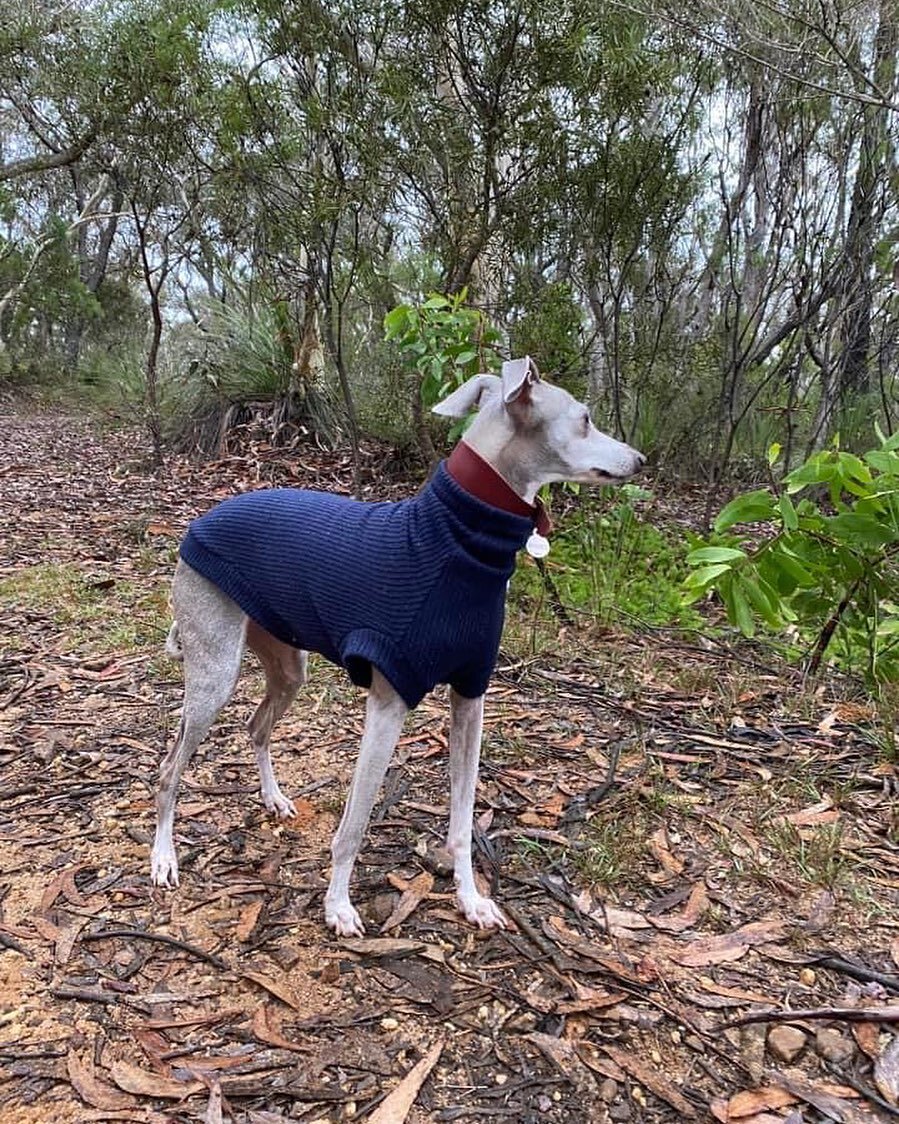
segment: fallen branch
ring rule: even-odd
[[[211,964],[216,967],[226,970],[230,967],[225,961],[199,947],[170,936],[136,929],[113,929],[83,934],[78,938],[82,942],[120,938],[154,941],[168,945]]]
[[[716,1031],[762,1022],[791,1022],[807,1020],[839,1020],[876,1023],[887,1022],[899,1022],[899,1006],[887,1006],[876,1008],[834,1007],[762,1011],[755,1011],[720,1024]]]

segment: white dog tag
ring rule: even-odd
[[[530,536],[526,543],[526,550],[533,558],[540,559],[546,557],[550,550],[550,545],[547,538],[535,531]]]

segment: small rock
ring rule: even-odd
[[[853,1041],[834,1028],[821,1028],[816,1032],[815,1045],[817,1053],[825,1060],[838,1065],[848,1063],[855,1054],[855,1047]]]
[[[601,1098],[606,1104],[610,1104],[615,1099],[618,1094],[618,1083],[613,1079],[607,1078],[602,1081],[599,1092]]]
[[[631,1120],[631,1110],[630,1106],[627,1102],[623,1101],[619,1103],[611,1105],[608,1110],[608,1115],[611,1120],[617,1122],[625,1122]]]
[[[803,967],[800,971],[799,976],[799,980],[802,985],[808,987],[814,986],[817,980],[817,976],[815,970],[809,967]]]
[[[805,1033],[801,1030],[795,1027],[784,1025],[775,1027],[770,1031],[767,1037],[767,1047],[770,1053],[778,1060],[788,1064],[796,1060],[805,1048],[807,1040]]]
[[[368,902],[364,911],[366,915],[365,919],[371,921],[374,926],[379,927],[391,916],[399,900],[399,895],[395,893],[385,892],[377,895]]]

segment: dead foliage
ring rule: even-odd
[[[275,758],[282,786],[297,802],[297,818],[277,824],[260,808],[242,724],[258,682],[248,678],[187,774],[176,822],[183,883],[175,893],[152,889],[147,874],[155,773],[178,701],[177,668],[160,656],[167,584],[180,535],[190,516],[231,491],[273,481],[346,489],[350,463],[338,453],[257,447],[204,467],[176,461],[157,477],[142,469],[135,434],[98,434],[72,419],[19,411],[0,419],[0,515],[4,528],[0,593],[0,1115],[4,1122],[114,1120],[139,1121],[517,1121],[870,1121],[899,1116],[898,862],[893,823],[895,772],[867,704],[829,686],[813,692],[753,648],[737,652],[656,630],[625,637],[582,632],[531,661],[505,654],[489,698],[476,834],[479,869],[514,923],[509,932],[479,935],[456,914],[441,841],[447,814],[445,699],[430,697],[409,721],[357,870],[354,891],[370,936],[338,941],[323,927],[322,906],[330,840],[352,768],[363,715],[359,697],[319,660],[302,700],[276,731]],[[380,451],[365,455],[370,494],[397,494],[399,485],[379,489]]]

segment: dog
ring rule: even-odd
[[[547,482],[568,481],[586,484],[622,483],[646,463],[641,453],[595,429],[587,408],[563,389],[543,381],[530,357],[504,362],[501,375],[475,375],[433,408],[438,415],[461,419],[478,410],[464,436],[418,496],[394,503],[365,503],[335,495],[296,489],[264,489],[230,498],[193,522],[182,544],[171,593],[175,616],[166,650],[184,663],[184,702],[176,741],[162,762],[156,799],[157,819],[150,874],[156,886],[178,886],[178,867],[173,840],[174,811],[181,774],[236,685],[245,647],[257,654],[265,673],[266,692],[249,723],[265,807],[282,818],[296,814],[293,803],[279,790],[268,751],[271,731],[305,681],[309,649],[340,665],[368,692],[360,750],[343,815],[332,844],[332,873],[325,899],[325,923],[340,936],[363,936],[364,925],[349,896],[351,872],[406,714],[438,683],[450,684],[449,768],[451,797],[447,849],[453,860],[457,907],[469,922],[483,929],[507,926],[500,907],[478,891],[473,873],[471,841],[485,692],[498,653],[507,585],[521,547],[544,554],[549,523],[537,493]]]

